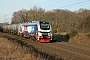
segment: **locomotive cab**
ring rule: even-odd
[[[52,35],[51,30],[52,32],[51,26],[49,22],[44,22],[40,21],[39,23],[38,21],[38,30],[36,34],[36,37],[39,42],[50,42],[52,39]]]

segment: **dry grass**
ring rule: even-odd
[[[74,37],[70,38],[69,42],[72,43],[73,43],[81,45],[90,47],[90,38],[88,38],[87,34],[84,33],[80,33]]]
[[[23,47],[21,47],[21,45],[17,43],[9,41],[9,40],[5,38],[1,38],[0,36],[0,60],[15,60],[13,59],[20,60],[39,60],[40,58],[39,57],[35,58],[34,55],[30,54],[27,50],[27,48]]]

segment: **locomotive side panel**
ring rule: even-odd
[[[37,25],[34,23],[26,23],[22,25],[20,29],[21,29],[21,32],[24,36],[25,37],[35,36],[37,29]]]

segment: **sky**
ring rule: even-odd
[[[90,11],[90,0],[0,0],[0,23],[4,23],[6,18],[7,23],[8,22],[10,22],[12,17],[12,15],[13,13],[18,11],[22,9],[27,9],[28,10],[32,8],[34,6],[40,7],[46,10],[47,11],[55,9],[63,9],[73,11],[79,10],[80,8],[89,9]]]

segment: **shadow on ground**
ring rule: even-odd
[[[52,37],[52,42],[68,42],[70,38],[68,34],[64,35],[58,34],[53,34]]]

